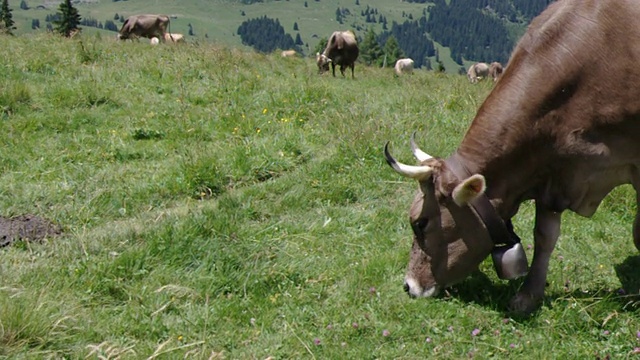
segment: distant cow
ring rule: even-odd
[[[503,66],[498,62],[492,62],[489,67],[489,76],[491,76],[492,77],[494,82],[498,81],[498,80],[502,74],[503,70]]]
[[[474,64],[470,66],[467,72],[467,77],[471,83],[476,83],[480,80],[486,78],[489,74],[489,65],[483,62],[479,62]]]
[[[131,39],[136,38],[143,37],[151,39],[151,38],[156,37],[162,41],[165,41],[165,35],[170,23],[169,17],[165,15],[134,15],[127,18],[124,23],[117,36],[119,40]]]
[[[294,50],[283,50],[281,54],[282,57],[295,57],[297,56],[297,52]]]
[[[181,42],[179,43],[185,42],[185,38],[183,34],[175,33],[166,33],[165,36],[165,41],[173,42],[176,43]]]
[[[412,73],[414,66],[414,62],[412,59],[408,58],[404,58],[396,61],[395,68],[395,73],[399,76],[403,74],[404,73]]]
[[[156,46],[154,45],[158,45],[160,41],[157,37],[152,37],[150,40],[150,44]]]
[[[354,66],[359,54],[359,50],[355,36],[355,34],[351,31],[335,31],[329,39],[326,47],[322,54],[318,53],[316,55],[316,60],[319,71],[321,73],[328,70],[329,63],[330,65],[331,63],[332,73],[335,78],[335,66],[339,64],[341,73],[345,77],[345,68],[350,67],[352,72],[352,78],[354,78]]]

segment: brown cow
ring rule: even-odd
[[[354,66],[359,54],[359,50],[354,32],[349,31],[335,31],[329,39],[326,47],[322,54],[316,53],[316,60],[320,74],[328,70],[329,64],[331,65],[333,75],[335,78],[335,66],[339,64],[341,73],[345,77],[345,68],[350,67],[352,72],[352,78],[354,78]]]
[[[564,0],[553,3],[533,21],[515,49],[501,79],[481,106],[457,150],[447,158],[433,158],[414,146],[414,155],[421,161],[419,166],[404,165],[396,161],[384,147],[387,161],[397,172],[418,181],[420,189],[411,207],[410,219],[414,237],[410,260],[405,279],[405,289],[413,297],[434,295],[439,289],[465,279],[500,243],[513,244],[519,242],[510,224],[521,203],[529,198],[535,200],[534,255],[526,279],[508,307],[516,313],[527,314],[535,310],[543,298],[550,257],[560,233],[561,213],[567,209],[587,217],[593,215],[601,201],[612,189],[622,184],[631,184],[636,190],[640,210],[640,89],[637,85],[640,75],[640,22],[640,2],[633,0],[606,1],[594,0]],[[640,212],[636,212],[633,228],[634,245],[640,250]],[[514,256],[516,265],[527,267],[526,258]],[[504,277],[511,278],[523,273],[515,271]],[[497,267],[506,265],[498,259]]]
[[[164,42],[166,38],[167,29],[170,24],[170,20],[168,16],[164,15],[133,15],[126,19],[117,36],[118,40],[122,40],[143,37],[151,39],[151,38],[156,37]]]
[[[497,62],[492,62],[489,66],[489,76],[492,77],[492,78],[495,83],[499,79],[503,72],[503,67],[501,63]]]

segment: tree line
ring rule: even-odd
[[[292,36],[285,31],[278,19],[269,19],[266,15],[261,17],[244,21],[237,29],[237,33],[241,38],[243,44],[250,46],[259,51],[265,53],[270,53],[277,49],[294,49],[300,53],[302,41],[298,34],[295,42]]]
[[[71,37],[81,30],[79,26],[81,23],[82,19],[77,9],[72,5],[71,0],[64,0],[59,5],[57,14],[56,12],[50,19],[55,26],[50,29],[64,36]],[[11,35],[16,28],[14,25],[12,10],[8,4],[8,0],[2,0],[2,4],[0,6],[0,32]],[[23,0],[20,5],[22,9],[28,9],[27,3]],[[35,25],[39,29],[39,20],[37,22],[32,20],[32,29]]]
[[[498,61],[506,64],[518,36],[509,30],[514,24],[522,29],[554,0],[404,0],[419,3],[430,3],[424,9],[420,18],[414,19],[412,14],[402,14],[408,19],[401,23],[393,22],[389,28],[386,17],[375,8],[368,6],[360,11],[355,11],[343,6],[336,8],[336,21],[341,24],[346,23],[355,16],[360,15],[366,23],[382,23],[382,31],[377,35],[370,25],[364,29],[355,23],[351,24],[356,31],[364,30],[364,36],[357,36],[361,49],[361,60],[368,64],[392,66],[398,56],[413,58],[416,67],[431,68],[431,59],[439,60],[434,41],[450,49],[453,60],[461,66],[467,61]],[[304,44],[298,33],[295,42],[291,46],[290,35],[285,34],[277,19],[270,19],[264,17],[245,21],[238,29],[238,34],[242,37],[243,43],[263,52],[270,52],[277,48],[293,48]],[[323,51],[323,38],[316,50]],[[294,23],[294,31],[298,31],[298,24]],[[360,3],[356,0],[356,7]]]

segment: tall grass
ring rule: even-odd
[[[401,288],[411,240],[405,214],[417,185],[395,175],[382,160],[382,144],[391,139],[395,155],[408,161],[408,135],[417,130],[422,148],[444,157],[455,149],[480,103],[492,88],[488,82],[470,86],[465,77],[420,71],[399,79],[390,71],[356,65],[356,80],[318,76],[312,60],[279,58],[212,45],[150,46],[145,43],[121,43],[85,36],[73,41],[45,35],[0,38],[0,44],[8,55],[0,59],[0,131],[0,207],[4,216],[31,213],[51,219],[64,227],[64,236],[39,243],[18,243],[0,250],[0,352],[1,358],[336,358],[542,358],[629,357],[640,344],[637,306],[639,261],[629,233],[634,216],[633,192],[627,186],[614,191],[591,221],[571,214],[564,215],[563,233],[551,265],[547,297],[541,310],[528,320],[505,319],[505,306],[520,284],[498,281],[487,260],[478,272],[440,299],[410,300]],[[514,223],[526,245],[531,245],[532,206],[524,204]]]

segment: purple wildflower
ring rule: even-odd
[[[610,331],[606,330],[604,330],[603,333],[603,335],[608,336],[610,333]]]
[[[425,342],[429,343],[433,341],[432,340],[430,337],[427,337],[425,340]]]
[[[640,347],[635,347],[633,351],[633,354],[640,354]]]
[[[389,330],[385,329],[382,331],[382,335],[385,337],[388,337],[390,334]]]
[[[471,333],[472,336],[476,336],[479,335],[480,331],[480,330],[476,328],[477,329],[474,329]]]
[[[313,342],[315,345],[319,345],[321,344],[321,340],[318,338],[314,338]]]
[[[617,291],[618,295],[625,295],[626,293],[625,289],[621,288]]]
[[[508,346],[513,349],[514,348],[517,346],[513,343],[512,343]]]
[[[376,292],[376,288],[374,287],[370,287],[369,291],[371,295],[372,294],[375,294]]]
[[[356,329],[360,326],[358,324],[357,322],[353,322],[352,325],[353,328]]]
[[[503,324],[508,324],[510,320],[509,318],[505,318],[501,321],[503,321]]]

